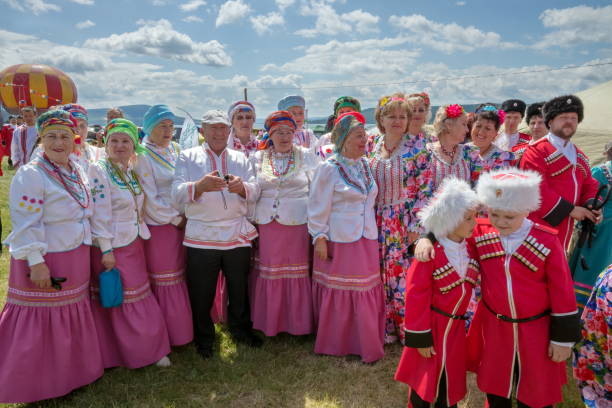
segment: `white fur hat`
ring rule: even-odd
[[[454,230],[464,219],[465,212],[470,209],[475,208],[479,204],[478,199],[475,193],[470,187],[468,183],[462,180],[452,177],[444,180],[433,197],[425,207],[418,213],[418,217],[426,230],[439,237],[444,237]]]
[[[493,209],[515,212],[532,212],[536,210],[540,207],[540,188],[541,177],[539,173],[533,171],[529,171],[512,168],[507,168],[481,174],[478,181],[476,192],[481,202],[486,206]]]

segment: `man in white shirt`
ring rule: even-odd
[[[219,271],[222,270],[226,280],[229,300],[228,311],[229,329],[235,341],[244,343],[252,347],[260,347],[263,341],[253,334],[248,295],[248,276],[250,269],[251,243],[257,236],[257,232],[247,219],[247,199],[255,193],[255,172],[252,164],[243,153],[226,148],[231,126],[226,114],[218,109],[205,114],[202,123],[205,144],[181,152],[176,163],[175,176],[172,187],[172,198],[178,206],[185,208],[186,223],[184,244],[187,248],[187,262],[186,273],[193,318],[195,343],[198,353],[204,358],[212,357],[215,338],[215,330],[210,311],[214,301]]]
[[[35,125],[36,117],[36,111],[34,107],[25,107],[20,110],[25,123],[14,130],[11,145],[11,159],[16,170],[20,166],[28,163],[36,147],[36,142],[38,138],[38,133]]]
[[[527,134],[518,132],[518,127],[522,120],[526,109],[526,104],[522,100],[516,99],[510,99],[502,102],[501,109],[505,112],[504,127],[504,131],[500,133],[495,141],[495,145],[501,149],[507,151],[511,151],[515,145],[529,142],[532,138]]]

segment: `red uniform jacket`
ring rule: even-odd
[[[518,166],[522,157],[526,150],[529,145],[529,143],[518,143],[512,148],[512,152],[513,152],[515,156],[515,160],[513,164],[514,166]]]
[[[518,140],[516,144],[512,149],[514,152],[514,148],[519,145],[524,144],[528,144],[532,139],[531,135],[525,133],[519,132],[519,136]]]
[[[562,400],[562,386],[565,382],[565,363],[555,363],[547,355],[550,340],[561,342],[575,342],[580,338],[579,319],[572,281],[565,254],[553,229],[534,223],[527,237],[514,253],[506,254],[499,235],[487,220],[478,220],[474,235],[468,241],[472,257],[476,259],[480,267],[482,298],[477,308],[468,336],[469,362],[470,370],[477,373],[478,386],[483,392],[509,398],[517,375],[518,379],[516,390],[518,400],[534,408],[554,404]],[[515,319],[523,319],[536,316],[547,311],[551,313],[530,322],[515,323],[502,320],[501,315]]]
[[[575,166],[544,137],[531,145],[527,148],[521,159],[519,167],[523,169],[535,170],[542,175],[541,192],[542,202],[538,210],[530,214],[529,218],[536,222],[556,228],[559,232],[558,236],[564,249],[568,249],[574,225],[574,221],[569,215],[575,206],[587,206],[597,194],[598,184],[591,174],[587,156],[577,147],[577,162]]]
[[[441,244],[435,243],[436,255],[432,261],[423,263],[414,261],[407,273],[405,323],[405,347],[395,376],[396,380],[407,383],[424,401],[432,402],[436,400],[442,371],[446,369],[448,406],[455,404],[466,395],[466,376],[467,366],[465,321],[448,317],[436,311],[432,310],[432,306],[448,314],[461,316],[465,314],[471,298],[473,287],[477,283],[478,275],[475,263],[471,263],[463,279],[448,261]],[[434,347],[436,354],[430,358],[423,358],[415,348]]]

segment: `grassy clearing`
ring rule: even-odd
[[[267,340],[262,350],[254,350],[234,344],[220,325],[217,329],[219,339],[218,354],[209,361],[202,361],[191,346],[175,349],[171,355],[173,366],[164,369],[149,367],[136,370],[109,369],[100,380],[65,397],[28,406],[50,407],[221,407],[302,407],[306,408],[373,407],[405,407],[407,403],[407,386],[392,379],[401,354],[401,346],[386,347],[386,358],[372,366],[364,365],[354,359],[318,356],[313,354],[314,336],[295,338],[283,335]],[[3,221],[3,240],[10,230],[7,201],[11,172],[5,170],[5,176],[0,178],[0,209]],[[8,252],[5,248],[0,259],[0,307],[5,303],[8,276]],[[558,406],[565,408],[576,408],[582,406],[575,386],[572,380],[565,390],[565,402]],[[478,408],[483,407],[483,398],[470,377],[470,394],[460,406]],[[1,405],[15,407],[24,405]]]

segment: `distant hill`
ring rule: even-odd
[[[124,112],[125,118],[133,122],[138,126],[142,126],[143,116],[150,107],[150,105],[130,105],[126,106],[118,106]],[[95,124],[104,125],[106,124],[106,113],[109,108],[101,108],[99,109],[89,109],[88,112],[90,126]],[[180,124],[185,118],[176,115],[176,121]]]

